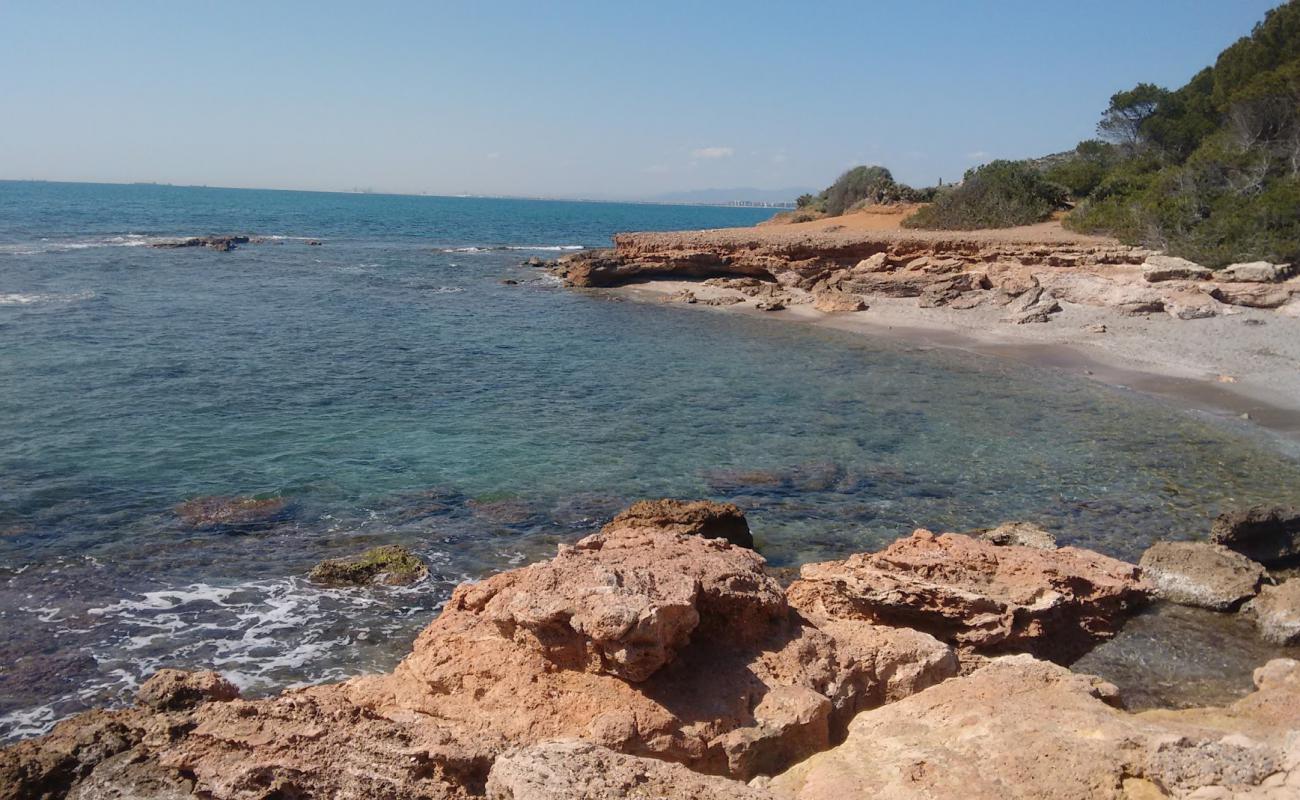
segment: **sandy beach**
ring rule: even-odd
[[[1214,316],[1185,320],[1165,311],[1135,314],[1114,308],[1064,301],[1046,324],[1007,324],[1005,308],[984,304],[972,308],[922,307],[915,297],[866,296],[867,311],[828,313],[814,307],[813,294],[794,287],[784,290],[793,301],[778,310],[762,310],[741,291],[701,280],[658,276],[622,286],[595,290],[637,300],[682,303],[689,293],[696,309],[761,316],[776,321],[815,325],[915,342],[918,346],[954,348],[982,356],[1011,359],[1166,398],[1177,405],[1250,420],[1255,424],[1300,442],[1300,315],[1295,301],[1278,310],[1222,305]],[[918,233],[897,227],[906,212],[849,215],[797,224],[682,234],[692,247],[710,241],[891,239],[913,237]],[[1019,229],[971,232],[970,236],[979,241],[1108,246],[1118,244],[1100,237],[1080,237],[1051,222]],[[1123,265],[1112,270],[1131,280],[1140,269]]]

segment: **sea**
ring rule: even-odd
[[[217,669],[252,695],[392,668],[458,583],[551,556],[558,545],[592,533],[637,498],[704,496],[744,507],[763,556],[780,568],[876,548],[918,527],[959,531],[1020,519],[1043,524],[1067,542],[1133,560],[1155,538],[1202,538],[1219,510],[1250,502],[1300,502],[1300,456],[1293,445],[1241,421],[1184,409],[1045,369],[949,350],[754,317],[565,288],[527,260],[609,245],[615,232],[750,226],[773,213],[763,209],[119,185],[0,182],[0,741],[30,736],[89,706],[127,703],[141,680],[162,666]],[[401,588],[330,589],[305,580],[313,564],[383,544],[404,544],[430,564],[430,579]],[[207,497],[275,499],[279,512],[248,524],[195,526],[176,510],[182,503]],[[152,246],[213,233],[256,237],[231,252]]]

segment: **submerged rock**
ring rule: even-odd
[[[1286,507],[1255,506],[1220,514],[1213,522],[1210,539],[1214,543],[1223,545],[1267,566],[1281,565],[1300,557],[1300,508]]]
[[[175,507],[175,513],[187,525],[194,528],[247,527],[266,524],[278,521],[284,517],[288,509],[288,501],[281,497],[262,498],[243,496],[206,496],[185,501]]]
[[[967,651],[983,655],[1022,651],[1067,664],[1117,632],[1123,619],[1147,599],[1150,588],[1141,581],[1136,567],[1096,553],[1071,547],[1049,550],[1018,546],[1000,546],[958,534],[937,535],[919,530],[877,553],[855,555],[843,561],[807,564],[788,592],[791,604],[802,612],[912,627]]]
[[[1197,542],[1158,542],[1143,554],[1140,564],[1144,578],[1151,583],[1157,596],[1172,602],[1221,611],[1231,610],[1256,594],[1265,576],[1263,567],[1250,559],[1221,545]]]
[[[1257,628],[1262,638],[1271,643],[1279,645],[1300,645],[1300,578],[1292,578],[1276,586],[1266,586],[1260,591],[1259,595],[1246,606],[1245,612],[1254,619]]]
[[[308,575],[309,580],[324,585],[352,585],[356,586],[380,584],[394,586],[414,583],[429,577],[429,570],[422,560],[405,548],[397,545],[387,545],[373,548],[353,558],[326,560],[315,566]]]
[[[151,246],[157,248],[169,249],[203,247],[222,252],[227,252],[235,249],[237,245],[250,243],[250,237],[245,235],[222,235],[218,236],[188,237],[184,239],[155,242]]]

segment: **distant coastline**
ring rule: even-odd
[[[103,186],[123,186],[192,189],[254,191],[318,194],[357,195],[399,197],[423,197],[448,199],[527,200],[553,202],[716,207],[723,208],[768,208],[778,211],[796,208],[795,200],[766,202],[741,200],[729,201],[700,201],[661,199],[543,195],[411,192],[378,191],[369,189],[317,189],[249,186],[224,186],[148,181],[83,181],[24,178],[0,178],[0,188],[5,184],[49,184]]]

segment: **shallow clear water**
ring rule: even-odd
[[[556,543],[584,535],[634,498],[671,495],[728,498],[746,507],[765,556],[782,566],[874,547],[918,526],[957,530],[1013,519],[1038,520],[1069,541],[1132,559],[1157,536],[1200,536],[1221,505],[1300,499],[1300,465],[1285,445],[1246,427],[1164,407],[1144,398],[995,360],[689,308],[631,303],[559,288],[519,262],[548,248],[605,245],[613,231],[748,225],[767,214],[757,210],[195,189],[0,183],[0,681],[0,738],[29,734],[82,707],[122,699],[140,677],[163,665],[216,667],[254,692],[390,667],[458,581],[549,555]],[[300,578],[314,562],[390,541],[407,545],[431,561],[432,581],[402,590],[321,591]],[[290,504],[280,519],[249,529],[192,530],[173,513],[178,502],[206,495],[281,496]],[[282,237],[229,252],[150,249],[154,237],[246,232]]]

